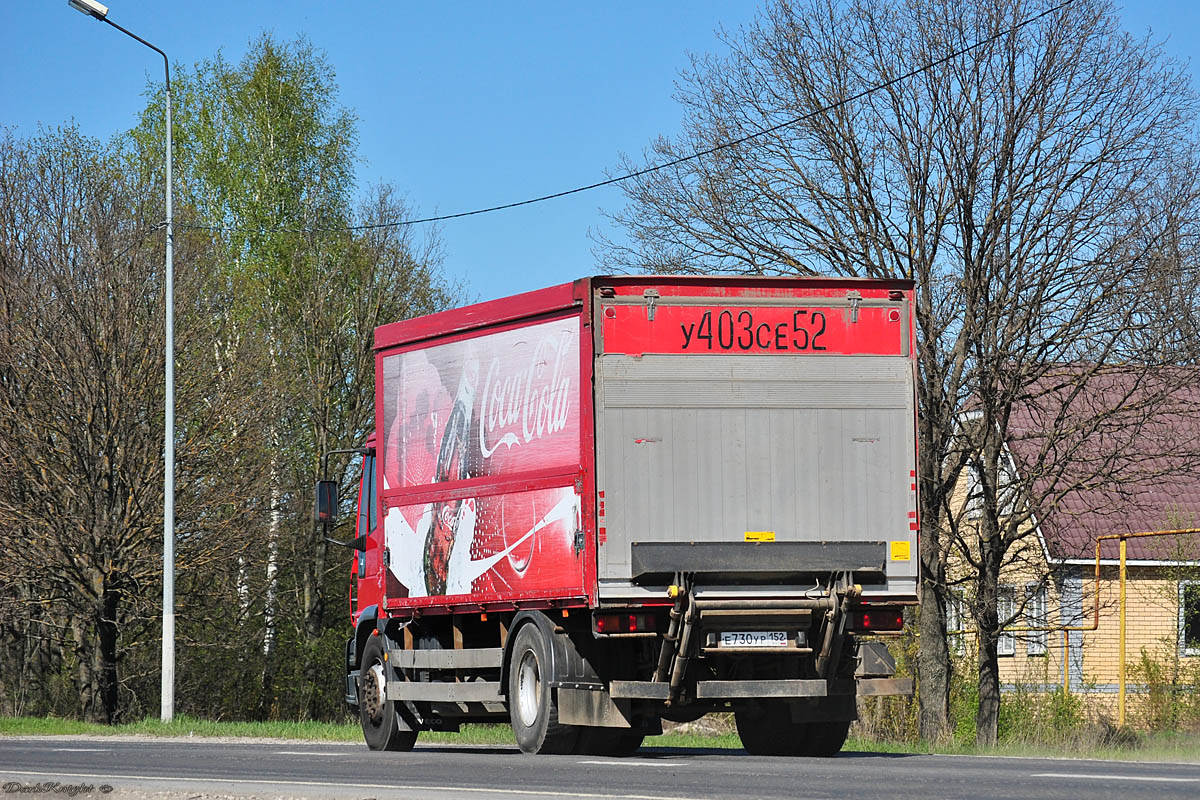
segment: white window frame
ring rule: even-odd
[[[1021,487],[1018,478],[1016,463],[1006,443],[1001,456],[1000,473],[1001,485],[998,498],[1001,509],[1000,514],[1006,518],[1017,513],[1019,503]]]
[[[1043,629],[1047,627],[1047,594],[1046,587],[1040,583],[1032,582],[1025,585],[1026,596],[1025,617],[1028,627],[1032,629]],[[1048,630],[1031,630],[1027,632],[1026,651],[1026,656],[1046,656],[1048,640]]]
[[[966,615],[962,598],[952,592],[948,593],[946,608],[947,631],[963,631]],[[965,652],[965,634],[960,632],[948,634],[950,652],[960,656]]]
[[[997,494],[998,511],[1001,518],[1011,516],[1018,511],[1020,486],[1017,477],[1017,471],[1015,462],[1006,445],[1000,457]],[[982,518],[982,505],[980,472],[975,464],[968,464],[966,468],[966,482],[965,515],[968,520],[976,520]]]
[[[1002,584],[997,587],[996,606],[998,620],[1005,620],[1011,618],[1015,611],[1015,587],[1007,584]],[[1015,656],[1016,651],[1014,634],[1010,632],[1005,632],[1003,627],[997,638],[996,646],[998,656]]]
[[[982,517],[981,483],[978,476],[978,469],[972,464],[968,464],[966,470],[967,482],[965,503],[966,519],[971,520],[976,520]]]
[[[1200,656],[1200,642],[1196,642],[1195,646],[1189,647],[1186,640],[1186,630],[1185,626],[1186,618],[1186,589],[1190,587],[1197,587],[1196,598],[1200,604],[1200,580],[1180,580],[1178,591],[1178,644],[1181,657],[1195,657]]]

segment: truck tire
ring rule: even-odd
[[[586,727],[581,732],[576,752],[580,754],[616,757],[626,757],[634,754],[640,748],[646,733],[618,728]]]
[[[386,687],[388,668],[385,662],[381,635],[372,635],[367,641],[360,660],[359,695],[359,716],[365,740],[370,750],[383,751],[408,751],[412,749],[417,738],[417,731],[400,731],[395,703],[386,698]]]
[[[850,721],[796,722],[791,719],[790,709],[784,704],[774,704],[758,710],[735,712],[735,722],[738,734],[746,751],[753,755],[804,757],[833,757],[839,752],[847,737]]]
[[[551,663],[549,643],[538,624],[532,623],[519,628],[511,652],[508,673],[508,701],[511,725],[518,744],[523,753],[565,754],[574,752],[580,736],[579,727],[560,724],[553,691],[548,683]]]
[[[776,704],[756,709],[735,712],[735,726],[744,749],[751,755],[799,755],[807,734],[807,725],[792,722],[787,707]]]
[[[805,747],[802,755],[813,757],[829,758],[837,755],[840,751],[846,740],[851,722],[847,721],[827,721],[823,722],[810,722],[806,724],[808,729],[805,738]]]

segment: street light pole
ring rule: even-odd
[[[161,719],[168,722],[173,719],[174,709],[175,660],[174,570],[175,563],[174,508],[174,330],[173,295],[173,217],[172,172],[172,107],[168,56],[161,49],[107,18],[108,8],[95,0],[67,0],[71,7],[113,27],[160,54],[163,58],[166,80],[166,221],[165,272],[165,399],[163,597],[161,677]]]

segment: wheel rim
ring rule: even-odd
[[[365,675],[364,688],[363,706],[368,718],[374,725],[382,724],[385,690],[385,677],[382,663],[376,662],[370,668]]]
[[[541,685],[539,664],[536,655],[531,651],[526,651],[523,655],[518,668],[518,677],[517,705],[519,718],[522,724],[527,727],[532,727],[537,719],[539,706]]]

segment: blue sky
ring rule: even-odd
[[[160,0],[111,0],[109,18],[164,49],[175,64],[189,65],[223,50],[229,60],[239,60],[249,41],[265,29],[286,40],[303,33],[326,52],[337,73],[342,102],[359,116],[360,184],[387,181],[399,187],[422,214],[449,213],[523,199],[603,179],[621,152],[640,153],[655,135],[676,133],[680,114],[672,98],[673,84],[689,53],[717,50],[716,27],[737,27],[753,17],[757,4],[707,1],[578,3],[559,2],[449,3],[262,1],[185,3]],[[8,0],[0,36],[0,122],[24,134],[74,119],[85,133],[103,138],[132,126],[141,107],[147,79],[161,80],[159,56],[116,31],[69,8],[65,0]],[[589,231],[608,229],[599,209],[616,210],[623,202],[618,188],[608,188],[532,206],[445,223],[441,229],[448,275],[463,280],[473,298],[488,299],[568,280],[596,271]],[[1200,60],[1200,5],[1193,0],[1150,0],[1128,4],[1122,13],[1127,30],[1166,38],[1166,52],[1190,63],[1194,77]]]

